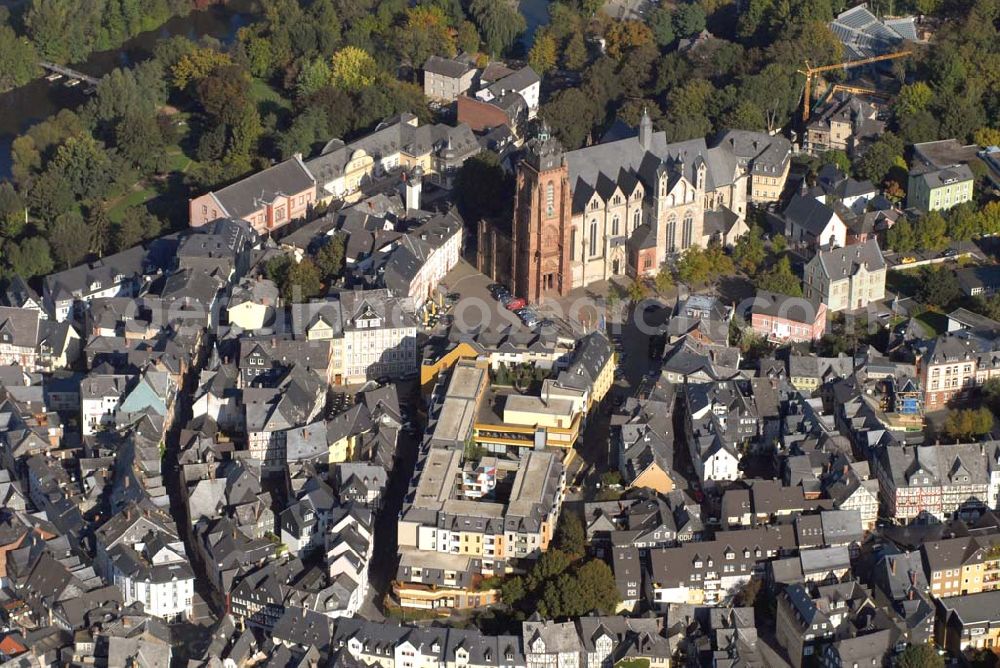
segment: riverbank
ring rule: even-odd
[[[214,5],[206,9],[192,11],[187,16],[171,18],[157,29],[136,35],[117,49],[93,53],[85,62],[73,65],[74,69],[98,78],[102,77],[118,67],[128,67],[148,59],[159,41],[175,36],[184,36],[195,41],[206,36],[227,44],[235,40],[238,29],[250,22],[254,0],[233,0],[225,5]],[[66,87],[64,78],[50,83],[43,76],[25,85],[0,94],[0,179],[11,177],[11,146],[14,139],[33,125],[57,113],[62,109],[76,109],[87,99],[80,87]]]

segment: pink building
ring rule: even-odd
[[[783,342],[805,342],[819,340],[825,332],[827,315],[827,306],[819,302],[801,297],[795,297],[761,290],[756,294],[751,310],[751,325],[754,332],[765,337],[770,341]]]
[[[249,222],[259,234],[265,234],[282,227],[295,220],[306,217],[314,204],[316,196],[315,179],[303,163],[300,155],[296,156],[217,191],[210,192],[192,199],[189,204],[189,223],[191,227],[199,227],[221,217],[241,219]]]

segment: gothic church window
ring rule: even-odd
[[[590,257],[594,257],[597,253],[597,221],[598,220],[594,219],[591,221],[590,228],[589,253]]]
[[[546,211],[548,216],[552,216],[554,209],[554,186],[552,182],[548,182],[546,189]]]

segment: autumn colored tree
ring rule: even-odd
[[[620,59],[630,50],[636,47],[654,43],[653,32],[644,23],[634,20],[613,21],[604,36],[607,42],[607,52],[612,58]]]
[[[540,75],[552,69],[556,63],[557,53],[556,42],[552,35],[545,29],[541,29],[535,34],[534,42],[528,56],[528,64]]]
[[[181,90],[186,89],[189,84],[201,79],[217,68],[232,64],[231,56],[208,47],[200,47],[189,53],[184,54],[171,69],[172,81],[174,86]]]
[[[330,83],[337,88],[350,92],[357,92],[373,85],[378,75],[378,67],[375,61],[369,53],[355,46],[348,46],[339,50],[333,55],[330,70]]]

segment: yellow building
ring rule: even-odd
[[[420,370],[420,379],[421,389],[424,395],[429,395],[443,373],[450,371],[459,360],[475,360],[484,353],[484,349],[478,344],[471,341],[464,341],[454,342],[438,337],[435,341],[441,348],[436,349],[430,345],[424,351],[424,355]]]

